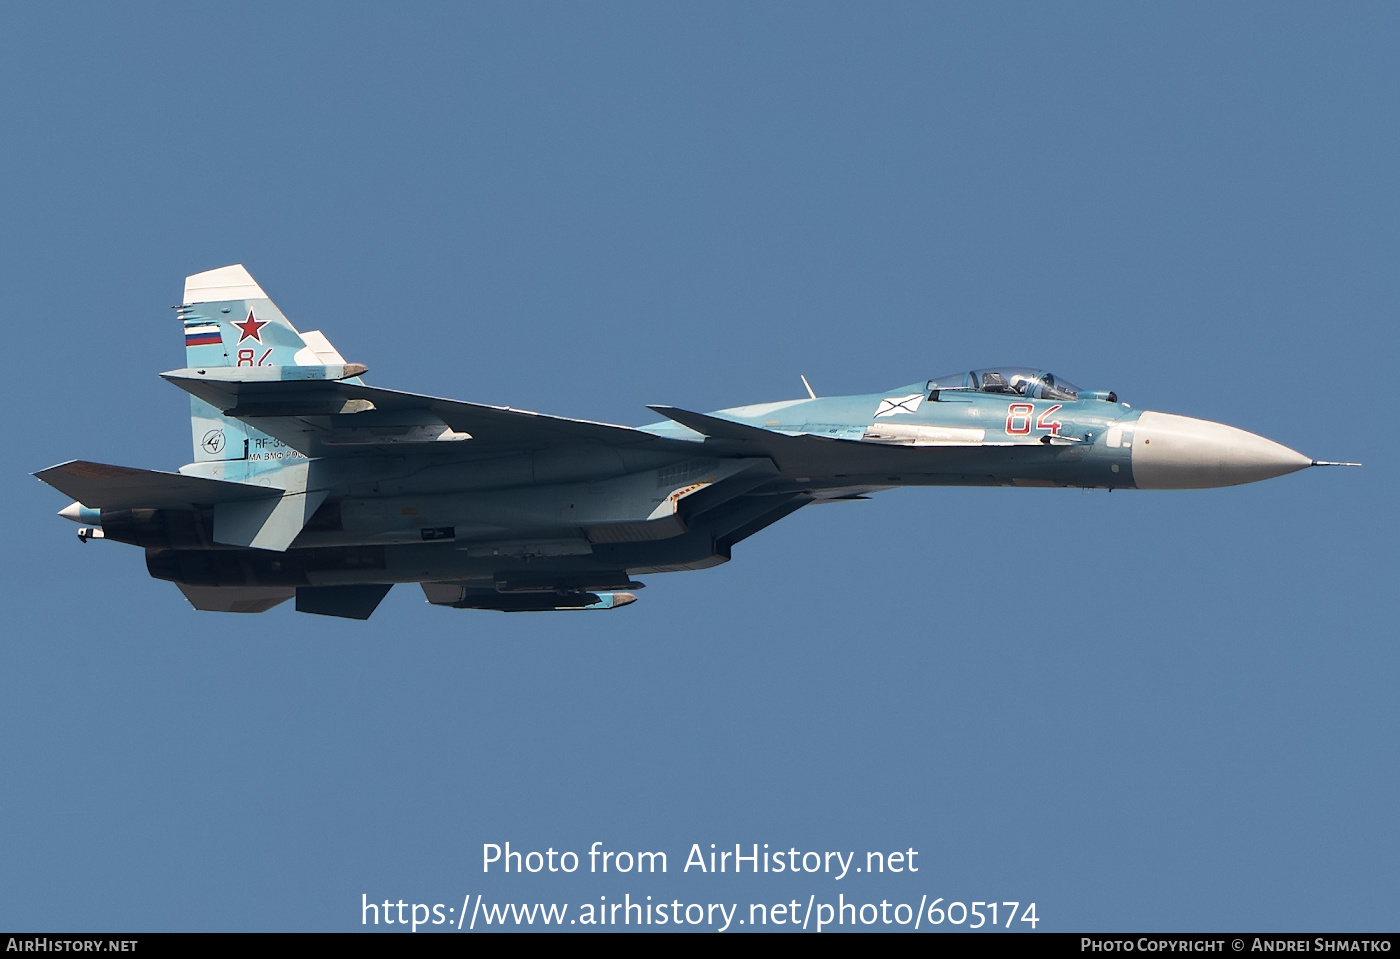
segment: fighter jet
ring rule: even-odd
[[[1172,414],[1133,410],[1111,391],[1082,389],[1047,371],[1018,367],[978,368],[861,396],[817,397],[805,380],[806,397],[704,413],[652,405],[664,421],[634,428],[376,388],[364,384],[365,365],[347,362],[320,331],[298,332],[240,264],[188,276],[177,312],[183,327],[187,366],[160,375],[190,394],[193,462],[172,473],[75,460],[34,474],[75,501],[58,514],[81,524],[79,540],[111,540],[143,548],[149,574],[176,584],[196,609],[256,613],[293,598],[299,611],[366,620],[395,583],[420,583],[429,603],[448,607],[510,611],[609,609],[631,604],[645,574],[709,568],[729,560],[734,545],[808,504],[860,499],[897,486],[1025,486],[1121,489],[1190,489],[1248,483],[1328,464],[1232,426]]]

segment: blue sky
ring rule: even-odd
[[[411,902],[665,900],[1036,901],[1042,930],[1393,930],[1397,882],[1396,529],[1390,374],[1397,347],[1397,8],[1386,4],[409,4],[12,8],[0,40],[1,274],[8,299],[3,494],[11,505],[0,651],[0,927],[63,930],[352,930],[362,896]],[[1321,458],[1364,460],[1365,469],[1306,472],[1242,488],[1180,493],[901,489],[867,502],[807,508],[741,545],[723,568],[651,577],[639,603],[609,614],[509,615],[428,608],[416,588],[398,587],[363,625],[276,610],[257,617],[196,613],[127,546],[77,542],[59,496],[27,474],[71,457],[173,470],[189,459],[186,398],[154,375],[182,364],[176,304],[185,274],[243,262],[295,324],[322,329],[372,384],[621,423],[652,422],[648,402],[707,409],[800,396],[802,372],[820,393],[868,392],[994,363],[1038,365],[1135,405],[1232,423]],[[919,850],[920,872],[846,879],[680,873],[692,843],[820,850]],[[522,848],[666,850],[666,877],[482,875],[482,843]]]

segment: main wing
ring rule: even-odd
[[[665,438],[635,428],[366,386],[343,380],[365,371],[354,365],[343,368],[284,367],[258,371],[235,368],[186,369],[163,373],[162,377],[230,416],[243,420],[310,456],[334,455],[348,447],[413,445],[418,448],[449,447],[456,453],[472,451],[534,450],[584,444],[673,451],[693,451],[694,441]],[[284,374],[306,378],[281,379]]]

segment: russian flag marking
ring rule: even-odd
[[[186,347],[205,345],[212,345],[221,344],[222,340],[217,324],[202,323],[185,328]]]

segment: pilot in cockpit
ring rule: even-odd
[[[1009,393],[1010,392],[1020,396],[1027,396],[1029,390],[1035,381],[1033,377],[1026,376],[1021,374],[1011,376]]]

